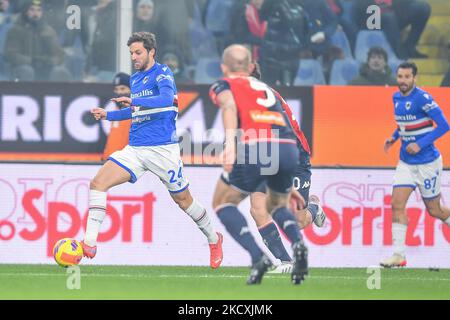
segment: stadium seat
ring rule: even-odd
[[[371,47],[377,46],[381,47],[385,49],[388,55],[388,59],[391,61],[398,60],[393,50],[387,40],[383,32],[383,31],[374,30],[370,31],[364,30],[360,30],[357,36],[355,47],[355,57],[357,61],[363,62],[367,61],[367,54]]]
[[[344,1],[339,1],[339,3],[342,9],[342,14],[344,17],[346,19],[350,21],[354,19],[355,10],[357,9],[355,3],[355,1],[351,0],[342,0]]]
[[[80,37],[77,37],[72,47],[65,49],[65,63],[68,69],[69,70],[74,81],[81,81],[83,77],[83,72],[86,62],[86,56],[83,51]]]
[[[353,57],[350,44],[348,39],[346,35],[343,30],[337,30],[333,35],[331,38],[331,44],[341,49],[343,53],[345,58],[353,58]]]
[[[223,76],[222,72],[220,68],[220,64],[221,62],[219,58],[200,58],[197,63],[196,66],[195,78],[194,79],[196,84],[211,84]]]
[[[214,58],[219,57],[219,55],[214,37],[211,32],[207,30],[201,25],[197,25],[195,24],[190,27],[189,31],[191,39],[192,52],[193,62],[196,63],[199,58],[206,57]]]
[[[353,59],[341,59],[339,60],[335,60],[331,69],[330,80],[330,85],[347,85],[349,81],[358,76],[360,66],[359,62]]]
[[[389,61],[388,64],[391,70],[393,75],[397,74],[396,73],[397,67],[403,62],[400,60],[391,60],[393,61]]]
[[[210,31],[216,35],[229,33],[230,27],[230,20],[232,12],[233,7],[235,2],[234,0],[209,0],[205,20],[206,29]]]
[[[300,59],[300,64],[298,69],[297,74],[294,80],[294,85],[307,85],[324,84],[326,83],[321,64],[317,60],[311,59]]]
[[[113,80],[116,73],[112,71],[108,71],[102,70],[103,71],[99,71],[96,75],[96,78],[98,82],[100,82],[111,83]]]

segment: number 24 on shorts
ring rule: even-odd
[[[168,173],[170,176],[170,183],[176,183],[179,178],[180,180],[183,176],[182,175],[182,167],[179,167],[178,174],[174,173],[176,172],[173,170],[169,170]],[[177,177],[178,179],[175,178],[175,175],[177,175]]]

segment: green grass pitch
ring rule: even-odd
[[[287,300],[308,299],[450,299],[450,270],[430,271],[426,269],[381,269],[381,289],[367,289],[367,280],[370,275],[364,268],[311,268],[309,278],[299,286],[290,284],[290,274],[278,275],[266,274],[261,285],[249,286],[245,284],[250,269],[243,267],[222,267],[217,270],[212,270],[207,267],[163,266],[80,266],[81,288],[69,290],[66,285],[68,277],[67,270],[56,265],[0,265],[0,299],[107,299],[208,300],[234,300],[283,299]]]

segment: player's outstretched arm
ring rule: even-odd
[[[131,105],[132,99],[128,97],[120,97],[116,98],[112,98],[111,101],[113,101],[121,105],[121,107],[130,107]]]
[[[105,109],[99,108],[92,108],[91,112],[96,120],[106,120],[104,119],[111,121],[120,121],[124,120],[131,119],[132,115],[131,109],[130,107],[119,110],[107,112]]]
[[[97,121],[98,120],[102,120],[106,119],[107,111],[101,108],[93,108],[92,110],[91,108],[91,113]]]

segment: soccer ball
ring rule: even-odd
[[[55,260],[60,266],[65,267],[71,266],[79,264],[83,256],[83,252],[82,247],[80,242],[76,240],[68,238],[64,238],[56,242],[53,249],[53,255]]]

